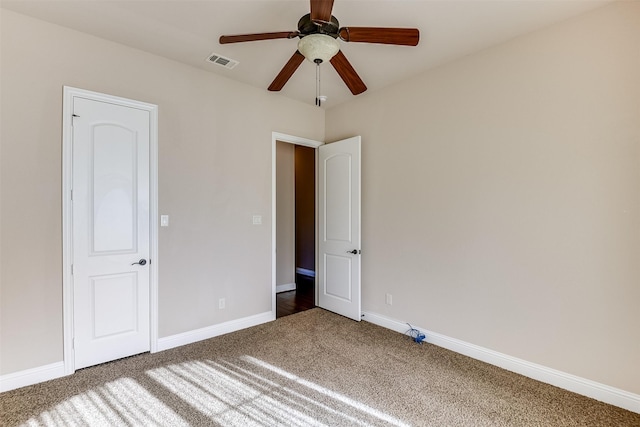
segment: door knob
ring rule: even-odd
[[[350,251],[347,251],[347,253],[354,254],[358,254],[362,252],[356,249],[354,249]]]
[[[143,266],[148,262],[144,259],[140,259],[139,261],[131,264],[131,265],[135,265],[138,264],[142,266]]]

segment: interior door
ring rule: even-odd
[[[319,235],[318,274],[318,306],[358,321],[361,319],[361,228],[360,224],[361,206],[361,162],[360,158],[361,148],[361,136],[351,138],[321,146],[318,150],[318,231]]]
[[[149,225],[149,174],[150,118],[148,111],[111,103],[73,97],[73,194],[72,198],[73,232],[73,292],[74,356],[76,369],[150,350],[149,301],[150,284],[149,263],[150,244]]]

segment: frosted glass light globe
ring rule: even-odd
[[[312,34],[301,38],[298,44],[298,50],[310,61],[315,63],[317,59],[323,62],[328,61],[336,55],[340,49],[339,42],[331,36],[324,34]]]

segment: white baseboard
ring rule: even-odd
[[[296,284],[294,283],[288,283],[290,284],[286,284],[276,285],[276,293],[284,292],[294,290],[296,289]]]
[[[316,274],[315,271],[298,267],[296,269],[296,273],[299,274],[311,277],[315,277]]]
[[[636,413],[640,413],[640,395],[629,392],[550,368],[520,359],[466,342],[440,334],[412,325],[426,335],[426,342],[436,345],[473,358],[525,376],[546,383],[616,406],[623,408]],[[363,320],[402,333],[406,333],[409,327],[406,323],[371,312],[363,312]]]
[[[58,362],[42,366],[21,371],[0,376],[0,392],[4,392],[54,379],[62,377],[66,375],[65,370],[64,361]]]
[[[200,341],[261,324],[275,320],[274,314],[271,310],[263,313],[239,319],[229,321],[219,324],[158,339],[157,350],[161,351]]]
[[[270,311],[256,315],[230,321],[220,324],[159,339],[157,349],[161,351],[243,329],[271,321],[275,320],[273,313]],[[0,375],[0,392],[4,392],[23,387],[58,378],[68,375],[65,371],[64,361],[60,361],[55,363],[4,375]]]

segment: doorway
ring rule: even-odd
[[[276,320],[277,312],[277,296],[283,299],[288,296],[295,299],[295,293],[284,295],[284,292],[295,290],[296,286],[295,225],[295,206],[292,202],[295,198],[295,146],[309,147],[314,153],[314,165],[316,164],[317,154],[317,148],[323,145],[323,142],[276,132],[272,132],[272,246],[272,318]],[[277,151],[278,143],[289,147],[288,154],[285,158],[284,163],[287,167],[278,168]],[[305,279],[313,283],[312,296],[314,306],[317,301],[317,295],[316,278],[311,276],[308,271],[300,271],[306,274]],[[278,213],[278,196],[289,196],[288,208],[281,208]],[[276,186],[278,179],[278,175],[283,175],[289,178],[282,178],[278,180],[288,185],[278,191]],[[313,236],[317,239],[317,224],[314,223]],[[284,247],[278,248],[278,242],[288,242]],[[314,183],[314,200],[316,200],[317,187]],[[314,263],[317,263],[317,258],[314,245]],[[278,275],[278,271],[285,272],[286,276]],[[285,232],[279,238],[278,231]]]
[[[315,164],[318,168],[314,196],[316,201],[315,216],[315,273],[314,281],[315,305],[357,321],[361,320],[361,263],[360,258],[361,230],[361,136],[355,136],[328,144],[303,138],[272,132],[272,308],[272,318],[276,319],[277,271],[278,260],[292,260],[293,256],[283,257],[285,251],[277,249],[277,222],[279,221],[277,209],[276,173],[278,172],[276,150],[278,141],[314,148]],[[293,208],[289,208],[286,212],[292,213]]]
[[[316,261],[315,222],[316,217],[315,148],[278,141],[276,145],[276,292],[276,318],[282,317],[315,307],[315,281]]]

